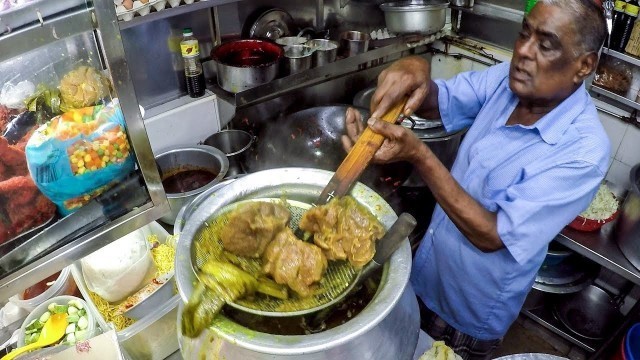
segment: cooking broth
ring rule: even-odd
[[[227,317],[238,324],[255,331],[277,335],[307,335],[320,332],[334,328],[345,323],[353,318],[361,312],[369,303],[377,292],[381,277],[383,271],[376,271],[364,285],[333,308],[329,316],[322,322],[318,324],[314,324],[315,314],[303,316],[287,317],[270,317],[260,316],[244,312],[228,306],[223,309],[222,313]]]
[[[211,171],[211,170],[199,168],[193,168],[189,169],[179,169],[170,173],[169,175],[163,177],[162,183],[166,193],[172,194],[188,192],[198,189],[206,185],[215,179],[218,174]]]

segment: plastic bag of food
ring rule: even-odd
[[[2,88],[0,92],[0,104],[4,105],[12,109],[25,109],[25,100],[34,94],[36,90],[36,86],[29,81],[22,81],[15,85],[11,83],[5,83]]]
[[[65,110],[76,109],[94,105],[99,101],[110,94],[110,84],[108,79],[94,68],[87,66],[81,66],[66,74],[61,81],[59,87],[63,104],[62,107]]]
[[[611,57],[603,57],[598,66],[593,82],[594,84],[620,95],[625,96],[631,85],[632,75],[632,69],[630,65],[618,59]]]
[[[28,141],[25,151],[29,170],[36,184],[43,194],[53,201],[63,215],[73,212],[135,169],[125,128],[124,118],[118,104],[114,101],[108,104],[76,109],[55,117],[37,129]]]

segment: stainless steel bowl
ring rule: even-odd
[[[380,7],[384,12],[386,25],[390,32],[397,33],[418,33],[428,35],[436,33],[444,27],[446,19],[446,9],[449,5],[448,0],[413,0],[415,1],[392,2],[382,4]]]
[[[229,162],[229,166],[226,177],[230,177],[245,173],[246,171],[246,160],[249,150],[256,140],[256,138],[247,132],[240,130],[224,130],[213,134],[206,139],[203,143],[205,145],[211,146],[222,151],[226,155]]]
[[[315,50],[313,58],[313,67],[322,66],[335,61],[337,56],[338,47],[338,43],[335,41],[323,39],[314,39],[309,41],[305,44]]]
[[[362,32],[354,31],[347,31],[340,34],[339,45],[339,51],[342,57],[350,57],[368,51],[370,38],[370,35]]]
[[[156,163],[161,173],[166,174],[170,171],[177,168],[201,168],[208,169],[218,174],[213,180],[203,187],[184,193],[166,194],[170,208],[170,213],[160,218],[161,221],[173,225],[176,217],[181,208],[190,202],[199,194],[213,186],[224,178],[228,170],[229,164],[226,155],[219,150],[213,147],[204,145],[195,145],[191,146],[185,146],[175,147],[161,152],[155,157]]]
[[[306,37],[296,36],[288,36],[286,37],[282,37],[275,40],[276,43],[283,46],[297,45],[301,45],[306,43],[308,39]]]
[[[283,64],[283,71],[285,75],[288,75],[312,68],[312,59],[314,51],[315,50],[305,45],[290,45],[285,47],[285,50]]]
[[[212,326],[195,339],[179,336],[183,357],[205,359],[295,359],[299,360],[358,359],[386,360],[391,359],[411,359],[417,342],[419,322],[417,302],[413,291],[408,283],[411,266],[411,252],[409,241],[405,242],[384,267],[381,283],[377,293],[365,309],[344,324],[323,332],[309,335],[285,336],[256,332],[242,326],[221,315],[217,317]],[[192,242],[205,222],[225,206],[237,201],[252,198],[279,197],[286,193],[287,198],[309,203],[316,199],[334,173],[317,169],[297,168],[281,168],[249,174],[216,191],[215,196],[210,196],[200,204],[187,220],[178,240],[176,256],[176,278],[179,292],[184,302],[191,296],[196,278],[191,262]],[[376,193],[359,182],[349,193],[376,216],[386,228],[390,227],[397,217],[391,207]]]

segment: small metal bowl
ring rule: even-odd
[[[193,145],[176,147],[163,151],[155,157],[156,163],[161,173],[166,174],[177,168],[202,168],[211,170],[218,175],[210,182],[204,186],[188,192],[180,193],[166,193],[170,208],[170,213],[160,218],[162,222],[173,225],[176,217],[181,208],[190,202],[198,195],[222,180],[225,177],[229,167],[229,163],[225,154],[219,150],[213,147],[204,145]]]

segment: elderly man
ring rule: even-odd
[[[609,141],[598,119],[597,111],[582,82],[596,69],[599,50],[607,34],[602,10],[590,0],[540,0],[524,21],[510,63],[499,64],[481,72],[463,73],[447,81],[431,81],[429,63],[418,57],[401,59],[382,72],[372,102],[373,116],[367,123],[374,130],[387,138],[375,158],[379,162],[410,161],[419,172],[438,202],[427,232],[414,259],[411,281],[420,301],[423,328],[434,338],[444,340],[465,359],[486,359],[497,346],[518,314],[546,253],[548,244],[561,229],[589,205],[608,167]],[[410,130],[375,119],[405,96],[409,97],[405,110],[406,115],[415,112],[427,118],[441,118],[448,131],[470,126],[450,172]],[[356,110],[347,113],[348,136],[343,137],[344,146],[349,149],[362,129],[362,123]]]

